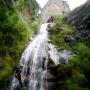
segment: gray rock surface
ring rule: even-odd
[[[49,0],[46,5],[42,8],[41,13],[41,19],[42,23],[46,23],[47,21],[51,16],[55,16],[69,13],[70,11],[69,6],[66,1],[60,0]]]
[[[90,0],[88,0],[86,3],[80,6],[71,12],[67,20],[70,24],[74,26],[77,31],[75,39],[76,37],[76,40],[81,41],[79,40],[86,39],[90,38]]]
[[[71,43],[75,41],[75,40],[71,35],[67,35],[64,37],[64,41],[67,43]]]
[[[51,44],[48,44],[49,49],[49,53],[50,57],[49,58],[53,61],[55,65],[57,65],[64,62],[65,62],[69,61],[67,60],[74,56],[77,55],[72,52],[68,50],[62,50],[58,51],[58,48],[54,46],[54,45],[50,43]]]

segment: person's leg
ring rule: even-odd
[[[22,87],[23,87],[21,79],[21,74],[18,79],[21,86]]]

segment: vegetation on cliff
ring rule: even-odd
[[[90,48],[90,0],[87,0],[87,2],[79,7],[78,7],[70,13],[70,14],[67,19],[67,20],[69,23],[69,24],[73,25],[76,29],[77,34],[76,35],[77,39],[78,39],[82,42],[88,47]]]
[[[49,31],[51,42],[55,45],[63,49],[71,50],[72,51],[76,53],[77,55],[75,56],[67,62],[64,62],[56,66],[52,66],[48,68],[50,69],[52,76],[53,74],[56,78],[56,87],[54,87],[54,90],[62,90],[60,89],[65,90],[90,90],[90,76],[89,78],[90,74],[90,40],[89,38],[85,38],[83,39],[77,40],[77,30],[73,27],[68,24],[65,20],[65,18],[63,19],[60,17],[56,17],[54,21],[55,25],[51,27],[49,27]],[[67,35],[72,37],[74,39],[72,40],[66,41],[65,38]],[[63,27],[62,31],[61,28],[61,27]]]
[[[39,7],[36,1],[34,0],[27,0],[29,5],[29,8],[26,2],[23,0],[15,0],[15,2],[12,2],[12,0],[0,0],[0,89],[3,89],[8,82],[7,82],[8,77],[10,77],[12,73],[13,69],[13,68],[18,62],[20,58],[20,57],[25,45],[28,41],[30,37],[31,36],[35,33],[37,28],[38,28],[39,24],[39,20],[36,20],[37,11],[39,8]],[[29,13],[30,10],[33,13]],[[27,6],[28,8],[27,10]],[[34,18],[33,17],[34,14]],[[32,20],[34,19],[34,21]],[[24,14],[25,13],[27,14]],[[25,19],[26,18],[28,19]]]

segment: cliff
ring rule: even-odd
[[[47,22],[48,19],[52,16],[56,16],[66,14],[70,12],[69,6],[66,1],[58,0],[49,0],[46,5],[42,8],[41,13],[41,19],[43,23]]]
[[[90,1],[88,0],[87,2],[79,7],[78,7],[73,11],[71,12],[68,18],[68,22],[75,27],[77,32],[76,37],[76,38],[80,40],[84,39],[87,40],[85,39],[90,38]]]

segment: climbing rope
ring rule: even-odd
[[[46,61],[45,68],[46,66],[46,71],[45,80],[46,78],[45,85],[45,90],[48,90],[48,84],[47,80],[48,72],[48,66],[47,68],[48,62],[48,47],[46,47]]]

